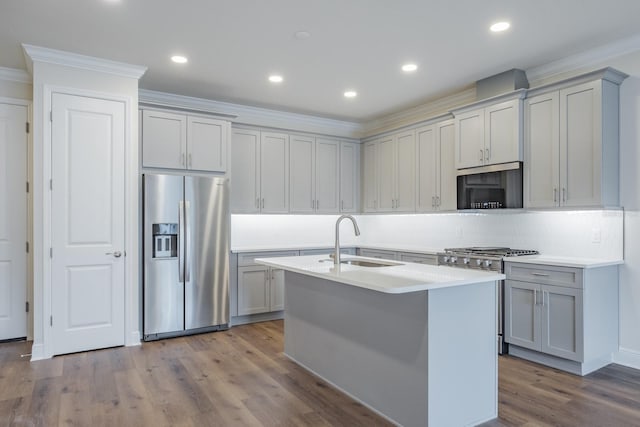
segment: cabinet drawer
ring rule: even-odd
[[[437,255],[422,254],[414,253],[409,253],[399,252],[399,260],[402,261],[416,263],[432,265],[437,265]]]
[[[508,280],[515,280],[560,286],[583,288],[583,270],[578,268],[529,264],[521,264],[513,262],[505,262],[505,273]]]
[[[238,266],[248,266],[257,265],[255,261],[256,258],[286,257],[297,256],[299,255],[298,251],[280,251],[276,252],[269,252],[247,253],[242,253],[238,254]]]
[[[378,258],[383,259],[396,260],[397,256],[396,252],[392,251],[377,250],[371,249],[359,249],[359,255],[365,257]]]
[[[327,255],[335,253],[333,248],[328,248],[326,249],[313,249],[301,250],[300,253],[301,256],[314,255]],[[344,255],[355,255],[355,248],[341,248],[340,253]]]

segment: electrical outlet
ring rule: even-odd
[[[600,243],[601,241],[601,229],[596,227],[592,229],[592,236],[591,241],[592,239],[592,243]]]

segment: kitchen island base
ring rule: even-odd
[[[407,426],[475,425],[497,417],[496,281],[407,293],[389,294],[288,271],[285,276],[285,353],[290,358],[396,424]]]

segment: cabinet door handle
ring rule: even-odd
[[[266,199],[262,198],[262,207],[261,205],[262,209],[264,209],[265,205],[265,200]]]
[[[485,149],[486,157],[485,155],[485,159],[487,162],[490,158],[490,151],[487,147],[487,149]]]
[[[436,207],[440,207],[441,203],[441,199],[440,196],[436,196]]]
[[[557,188],[554,188],[553,191],[553,201],[554,203],[557,202]]]
[[[562,190],[562,201],[563,203],[566,202],[566,188],[563,187]]]
[[[543,277],[547,277],[550,275],[546,273],[543,273],[531,272],[532,275],[537,276]]]
[[[344,200],[341,200],[341,211],[344,211]]]
[[[192,165],[192,155],[190,152],[188,157],[189,167],[193,166]]]
[[[319,210],[319,200],[316,200],[316,210]]]
[[[483,155],[484,153],[482,149],[479,150],[480,154],[479,159],[481,162],[484,160],[484,156]]]
[[[436,207],[435,206],[435,196],[432,196],[432,208]]]
[[[264,273],[264,281],[265,285],[267,285],[269,280],[269,274],[268,270],[265,270]]]
[[[183,153],[182,152],[181,157],[180,163],[182,166],[186,166],[185,163],[185,154]]]
[[[255,206],[258,210],[260,207],[260,198],[256,198]]]

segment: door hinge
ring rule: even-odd
[[[30,126],[29,122],[26,122],[26,133],[28,134],[30,131]]]
[[[29,253],[29,243],[27,240],[26,245],[26,253]]]
[[[29,193],[29,183],[27,180],[26,185],[26,192]]]
[[[29,303],[30,302],[26,301],[25,310],[28,314],[29,311]]]
[[[50,316],[50,326],[53,326],[53,316]]]
[[[50,248],[50,258],[54,257],[53,256],[53,250],[51,246]]]

